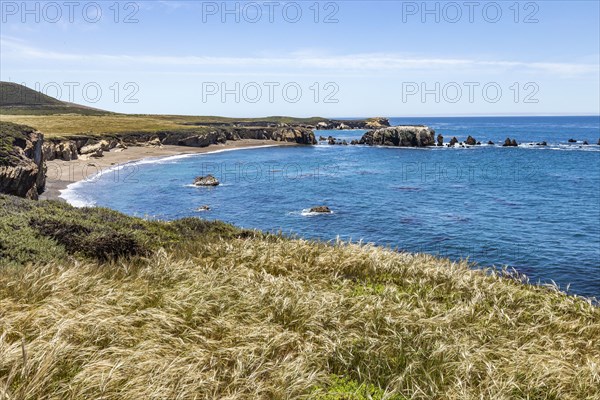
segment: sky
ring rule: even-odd
[[[312,1],[304,1],[122,1],[0,2],[0,79],[23,84],[63,100],[123,113],[213,115],[248,117],[279,115],[337,117],[397,116],[532,115],[600,115],[600,1]]]

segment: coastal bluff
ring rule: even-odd
[[[403,125],[399,126],[389,127],[372,130],[364,134],[358,144],[372,145],[406,147],[422,147],[435,145],[435,131],[427,126],[419,125]]]
[[[43,150],[44,137],[41,133],[30,127],[6,122],[0,122],[0,193],[36,200],[45,188],[46,176],[46,169]]]

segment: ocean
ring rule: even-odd
[[[457,260],[468,259],[477,267],[513,268],[529,277],[532,283],[554,283],[567,293],[600,298],[600,145],[600,118],[596,116],[582,117],[524,117],[390,118],[391,125],[426,124],[443,135],[446,143],[455,135],[461,141],[470,135],[482,143],[492,141],[496,144],[466,148],[395,148],[327,145],[259,148],[143,160],[110,170],[89,180],[71,185],[62,195],[73,204],[108,207],[135,216],[170,220],[189,216],[227,221],[238,226],[328,241],[337,240],[370,243],[403,251],[429,253]],[[332,136],[349,141],[360,138],[365,131],[316,131],[317,136]],[[193,187],[194,177],[213,174],[223,183],[215,188]],[[333,214],[317,215],[308,212],[312,206],[330,206]],[[500,147],[506,137],[514,138],[521,144],[515,148]],[[210,211],[196,211],[206,204]],[[537,146],[545,140],[548,146]]]

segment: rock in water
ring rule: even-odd
[[[440,134],[438,134],[437,139],[437,146],[443,146],[443,141],[444,137]]]
[[[584,140],[583,145],[589,145],[589,144],[586,140],[585,142]]]
[[[505,143],[504,141],[503,147],[517,147],[518,145],[517,141],[514,139],[506,138]]]
[[[450,140],[449,145],[449,147],[453,147],[454,146],[458,143],[458,139],[455,137],[454,137]]]
[[[218,186],[220,183],[215,177],[211,175],[206,175],[208,176],[200,176],[196,178],[195,177],[194,184],[196,186]]]
[[[471,136],[469,135],[465,142],[465,144],[472,146],[476,145],[477,143],[475,139]]]
[[[309,210],[309,212],[314,213],[332,213],[331,209],[329,207],[325,206],[317,206],[319,207],[314,207]]]
[[[378,129],[370,131],[364,134],[360,141],[360,144],[408,147],[422,147],[435,145],[435,131],[425,126],[395,126],[393,127]]]
[[[201,212],[210,211],[210,207],[208,205],[204,205],[195,210],[198,212]]]
[[[494,145],[494,142],[490,140],[490,142],[489,140],[487,144],[490,145]]]
[[[576,140],[571,138],[571,139],[568,140],[569,143],[575,143],[578,141]]]

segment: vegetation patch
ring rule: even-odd
[[[20,144],[24,146],[27,139],[27,135],[35,131],[33,128],[23,125],[0,121],[0,166],[13,165],[18,159],[18,153],[16,146]]]
[[[240,230],[227,224],[191,219],[169,222],[141,220],[101,208],[77,209],[57,202],[35,202],[0,195],[0,397],[12,399],[146,398],[311,399],[600,399],[600,309],[589,301],[549,288],[525,284],[496,273],[470,269],[466,262],[457,263],[431,256],[400,253],[376,247],[335,242],[328,244]],[[145,247],[147,254],[100,256],[74,250],[84,236],[105,238],[96,245],[100,254],[109,254],[107,244],[122,243],[123,234]]]

